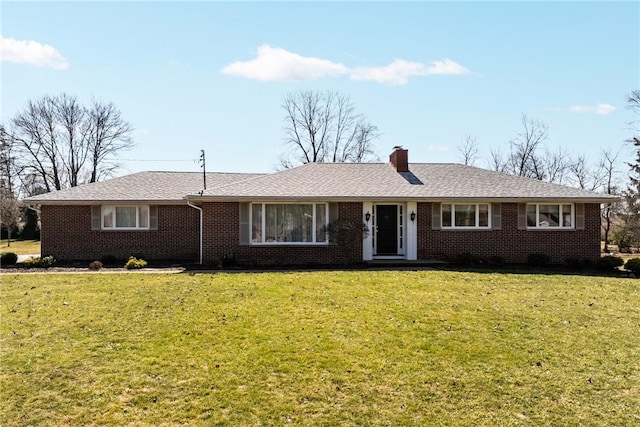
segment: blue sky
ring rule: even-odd
[[[280,105],[286,93],[301,90],[333,90],[348,95],[356,106],[382,133],[375,150],[384,162],[395,144],[408,148],[411,162],[460,162],[458,148],[467,134],[477,139],[481,157],[475,164],[485,167],[491,149],[507,150],[507,143],[521,131],[522,114],[549,124],[548,149],[562,147],[574,155],[583,154],[594,162],[603,148],[618,148],[631,134],[632,115],[625,107],[625,94],[640,87],[640,2],[258,2],[1,2],[1,118],[5,122],[31,99],[67,92],[86,102],[93,98],[114,102],[135,129],[136,148],[123,154],[123,173],[144,170],[198,170],[196,159],[205,148],[208,171],[272,172],[284,150],[284,112]]]

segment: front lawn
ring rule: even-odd
[[[28,254],[36,255],[40,254],[40,240],[11,240],[10,245],[7,239],[0,240],[0,252],[11,252],[15,253],[19,255],[30,255]]]
[[[225,274],[5,274],[1,277],[0,348],[0,425],[332,425],[636,425],[640,420],[640,280],[564,275],[507,274],[430,271],[412,272],[316,272]]]

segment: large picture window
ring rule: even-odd
[[[102,206],[102,229],[149,229],[149,221],[150,213],[149,206],[145,205],[140,206]]]
[[[573,217],[574,217],[573,204],[527,204],[526,211],[528,228],[573,228],[574,224]]]
[[[450,204],[442,203],[441,208],[442,228],[490,228],[490,209],[489,204],[485,203],[471,204]]]
[[[251,207],[251,243],[256,244],[302,244],[327,243],[326,228],[328,219],[326,203],[306,203],[302,204],[284,203],[253,203]]]

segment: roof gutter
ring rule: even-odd
[[[198,210],[199,212],[199,264],[203,265],[203,212],[202,208],[197,206],[193,204],[188,200],[187,199],[187,204],[188,206]]]

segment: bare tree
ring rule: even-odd
[[[568,166],[569,178],[573,186],[583,189],[594,191],[602,189],[607,180],[607,172],[613,173],[613,170],[607,171],[607,162],[613,158],[612,162],[608,165],[611,169],[615,165],[611,164],[616,161],[618,154],[612,155],[610,151],[603,151],[599,164],[595,166],[591,166],[583,154],[574,159]]]
[[[548,182],[563,184],[565,180],[566,175],[571,163],[570,156],[560,147],[554,152],[546,152],[544,159],[544,176]]]
[[[11,243],[12,233],[17,227],[17,223],[20,216],[19,205],[13,194],[5,187],[0,187],[0,223],[6,227],[8,235],[8,247]]]
[[[507,166],[509,173],[519,176],[529,177],[533,177],[541,180],[545,179],[544,170],[544,164],[539,153],[548,137],[548,126],[543,122],[538,120],[530,119],[525,115],[522,115],[522,122],[523,130],[518,136],[509,142],[510,149],[507,161]]]
[[[282,167],[290,167],[297,163],[326,162],[363,162],[374,158],[373,143],[379,136],[378,128],[367,121],[364,116],[355,112],[355,107],[348,97],[335,92],[300,91],[287,94],[283,101],[282,106],[286,113],[286,122],[285,126],[286,136],[285,142],[293,150],[280,158]]]
[[[15,190],[17,173],[16,166],[13,142],[3,124],[0,124],[0,186],[8,189],[12,194]]]
[[[631,139],[631,142],[636,142],[640,145],[640,90],[634,90],[627,95],[627,108],[633,112],[636,117],[632,124],[632,129],[635,134]]]
[[[473,166],[478,157],[479,150],[477,140],[476,138],[470,135],[466,135],[462,144],[457,147],[458,152],[461,154],[462,164]]]
[[[29,182],[32,187],[43,186],[46,191],[59,190],[63,188],[76,186],[84,182],[93,182],[110,173],[118,166],[110,161],[120,151],[132,147],[131,133],[133,129],[130,124],[122,119],[120,113],[113,104],[93,101],[89,108],[83,107],[74,96],[63,94],[56,97],[45,96],[36,101],[29,101],[25,109],[21,110],[12,120],[13,127],[10,137],[14,147],[18,149],[19,169],[23,183]]]
[[[504,159],[502,152],[496,148],[492,148],[490,151],[490,156],[488,162],[489,163],[488,168],[494,171],[503,173],[507,173],[507,163]]]
[[[615,195],[620,194],[620,189],[616,184],[617,164],[621,149],[614,153],[610,150],[603,150],[602,155],[602,159],[600,165],[602,180],[603,189],[606,194]],[[604,246],[604,252],[609,254],[609,237],[612,227],[612,220],[614,216],[620,209],[620,202],[615,202],[606,204],[601,211]]]
[[[132,146],[132,136],[133,129],[130,124],[122,119],[120,112],[112,102],[105,103],[93,100],[87,111],[88,119],[88,142],[87,146],[91,161],[89,182],[95,182],[102,178],[110,175],[119,166],[110,160],[119,152],[127,149]]]

